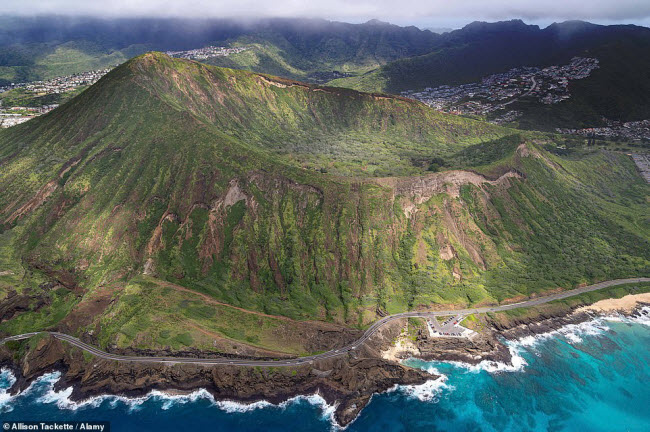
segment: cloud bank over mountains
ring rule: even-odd
[[[276,17],[311,17],[358,22],[373,18],[404,24],[408,23],[419,24],[427,22],[466,22],[474,20],[498,20],[512,18],[520,18],[530,21],[548,22],[578,19],[599,22],[620,22],[643,23],[650,21],[650,2],[646,0],[593,0],[589,2],[582,0],[456,0],[401,0],[398,8],[394,0],[274,0],[264,2],[257,0],[119,0],[94,1],[63,0],[3,0],[0,14],[36,15],[40,14],[89,15],[103,17],[185,17],[189,18],[226,17],[253,18]]]

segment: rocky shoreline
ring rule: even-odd
[[[318,394],[329,404],[335,406],[334,419],[341,427],[349,424],[368,403],[373,394],[384,392],[398,384],[411,385],[422,384],[436,377],[426,372],[381,359],[375,350],[366,346],[355,355],[319,361],[309,365],[298,365],[294,367],[265,367],[205,366],[189,364],[134,363],[113,361],[87,356],[79,350],[50,336],[40,338],[27,349],[22,357],[17,356],[18,352],[4,345],[0,347],[0,366],[9,368],[17,379],[10,391],[15,394],[26,389],[35,380],[44,374],[57,371],[62,375],[55,385],[54,390],[59,391],[72,387],[71,400],[77,402],[104,395],[119,395],[129,397],[142,397],[154,390],[172,393],[189,393],[203,388],[217,400],[225,400],[242,403],[251,403],[264,400],[276,404],[297,396]],[[370,344],[380,346],[386,343],[380,336]],[[389,335],[390,331],[386,329],[382,334]]]
[[[570,313],[563,313],[542,315],[531,320],[522,319],[514,321],[513,325],[505,326],[501,326],[497,323],[493,323],[495,331],[508,340],[516,340],[531,336],[536,336],[553,332],[572,324],[578,324],[590,321],[600,316],[610,315],[614,313],[632,317],[640,314],[643,307],[650,306],[650,302],[646,294],[639,294],[635,295],[629,295],[619,299],[609,299],[600,301],[590,305],[573,308]],[[603,310],[598,306],[607,303],[611,306]],[[633,300],[632,304],[629,303]]]
[[[509,364],[513,358],[502,339],[511,340],[552,332],[570,324],[576,324],[591,320],[602,314],[596,309],[579,308],[568,313],[515,320],[507,326],[491,320],[491,328],[471,339],[446,338],[442,339],[428,339],[419,334],[415,343],[392,359],[384,359],[406,322],[394,321],[380,329],[360,351],[347,356],[291,367],[262,367],[208,366],[185,364],[153,364],[119,362],[91,357],[55,338],[43,337],[24,348],[24,356],[4,345],[0,347],[0,366],[9,368],[16,377],[11,393],[23,391],[37,378],[49,372],[60,371],[62,376],[55,385],[56,392],[72,386],[70,399],[77,402],[104,395],[119,395],[129,397],[142,397],[154,390],[175,394],[186,394],[203,388],[217,400],[251,403],[263,400],[277,404],[297,396],[318,394],[329,404],[335,406],[334,419],[340,426],[345,426],[355,419],[375,393],[382,393],[397,385],[419,385],[438,377],[421,370],[407,367],[393,360],[415,356],[424,360],[455,361],[472,364],[488,361]],[[610,309],[629,315],[639,314],[640,307],[649,303],[637,302],[635,308]]]

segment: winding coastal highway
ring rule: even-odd
[[[177,357],[131,356],[108,353],[90,345],[70,335],[52,331],[43,331],[27,333],[8,337],[1,340],[0,345],[8,341],[27,339],[39,334],[48,334],[60,340],[67,342],[76,347],[102,359],[129,362],[180,364],[196,364],[209,366],[216,365],[247,366],[294,366],[344,355],[356,349],[369,339],[383,325],[394,320],[411,317],[431,318],[429,317],[463,315],[505,311],[520,308],[531,307],[593,291],[617,285],[635,283],[650,282],[650,278],[632,278],[607,281],[592,285],[539,297],[516,303],[485,307],[466,309],[423,312],[407,312],[387,316],[379,320],[369,327],[359,339],[342,348],[311,356],[293,359],[271,360],[206,359]]]

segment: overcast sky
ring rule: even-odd
[[[43,14],[90,15],[103,17],[124,16],[227,17],[316,17],[351,22],[361,22],[374,18],[402,25],[415,25],[421,27],[458,27],[475,20],[493,21],[514,18],[520,18],[527,22],[546,25],[556,21],[579,19],[599,23],[631,23],[645,25],[650,24],[650,0],[420,0],[112,0],[0,0],[0,13],[27,15]]]

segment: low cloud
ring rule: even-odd
[[[50,14],[71,15],[89,15],[101,17],[185,17],[189,18],[222,17],[246,17],[250,18],[273,17],[320,17],[328,19],[355,21],[377,18],[391,22],[408,23],[481,19],[494,20],[513,18],[522,18],[529,21],[545,21],[579,19],[597,21],[624,22],[640,22],[650,20],[650,0],[593,0],[589,2],[582,0],[412,0],[401,0],[397,8],[395,0],[273,0],[269,1],[247,0],[110,0],[103,1],[95,0],[84,1],[74,0],[2,0],[0,13],[24,15]]]

